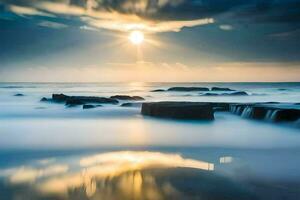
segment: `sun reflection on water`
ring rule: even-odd
[[[196,195],[215,195],[210,190],[216,187],[218,180],[225,181],[210,172],[214,171],[214,164],[203,161],[183,158],[181,155],[177,154],[143,151],[121,151],[117,152],[110,152],[77,158],[73,161],[68,163],[59,163],[56,160],[39,166],[23,166],[19,168],[9,169],[6,170],[6,176],[11,186],[26,185],[33,191],[31,199],[41,199],[54,196],[58,199],[106,199],[110,200],[117,199],[131,200],[138,199],[153,199],[157,200],[164,199],[185,199],[186,196],[185,191],[186,184],[194,187],[194,191]],[[207,182],[208,186],[203,185],[201,182]]]

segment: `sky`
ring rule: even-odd
[[[136,82],[202,82],[271,81],[300,81],[300,0],[52,0],[0,0],[0,82],[121,82],[125,81]],[[128,37],[134,30],[144,34],[144,41],[137,45],[132,43]]]

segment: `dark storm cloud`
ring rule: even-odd
[[[277,1],[273,0],[275,1],[261,1],[257,3],[253,4],[249,4],[246,6],[236,10],[232,13],[234,18],[242,20],[248,20],[249,22],[266,23],[300,23],[300,1],[298,0]]]

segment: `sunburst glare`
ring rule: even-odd
[[[129,39],[133,44],[138,45],[142,44],[144,40],[144,36],[143,32],[139,31],[132,31],[129,36]]]

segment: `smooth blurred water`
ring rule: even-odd
[[[135,161],[142,159],[134,152],[141,152],[148,164],[153,162],[157,165],[158,160],[153,161],[153,152],[160,152],[163,160],[169,158],[169,154],[182,155],[181,162],[170,166],[178,168],[189,159],[212,163],[214,167],[213,175],[208,175],[216,178],[221,176],[233,182],[232,187],[241,184],[242,188],[237,189],[242,192],[232,196],[241,199],[246,199],[243,192],[252,194],[247,196],[254,200],[252,193],[256,194],[262,199],[296,199],[300,194],[296,186],[300,185],[300,161],[299,157],[300,149],[300,129],[291,123],[273,124],[275,123],[245,119],[229,113],[219,112],[215,114],[215,120],[211,122],[191,121],[183,121],[145,117],[141,115],[139,107],[122,107],[118,105],[108,105],[84,111],[81,106],[69,108],[59,104],[40,102],[41,97],[50,97],[52,93],[63,93],[69,95],[101,96],[106,97],[119,94],[143,96],[148,101],[170,100],[175,101],[230,102],[277,102],[298,103],[300,98],[300,83],[0,83],[0,175],[4,180],[4,186],[0,186],[0,194],[5,195],[6,199],[15,199],[18,191],[22,199],[44,199],[39,197],[25,196],[36,184],[45,183],[45,179],[59,178],[85,172],[78,164],[83,157],[110,152],[122,152],[128,150],[133,151],[130,155],[129,164],[135,166]],[[155,89],[166,89],[173,86],[226,87],[247,92],[250,96],[201,96],[199,92],[149,92]],[[175,193],[171,189],[161,191],[148,182],[147,188],[155,189],[155,193],[160,194],[160,198],[165,199],[179,194],[177,190],[181,189],[181,198],[186,198],[189,193],[182,185],[178,186],[176,182],[165,183],[177,188]],[[146,175],[153,176],[156,181],[164,179],[160,175],[147,169],[141,168],[137,177],[142,177],[143,182]],[[27,186],[17,190],[11,180],[29,180],[30,190]],[[116,181],[107,183],[110,187],[105,187],[100,190],[102,194],[115,187],[116,182],[121,184],[124,178],[122,174]],[[173,177],[179,172],[168,170],[164,173]],[[87,186],[96,194],[93,184]],[[195,172],[201,181],[204,175]],[[198,185],[198,181],[194,180],[189,184]],[[20,92],[25,96],[13,96]],[[143,190],[140,195],[149,194]],[[106,199],[120,198],[120,196],[111,197]],[[276,198],[270,195],[279,193]],[[117,194],[122,194],[125,199],[124,194],[118,190]],[[136,177],[135,173],[128,177]],[[188,169],[195,167],[187,165]],[[215,200],[220,197],[210,197]],[[279,194],[286,195],[281,198]],[[132,167],[127,170],[132,172]],[[230,186],[227,191],[232,191]],[[38,163],[42,160],[44,164]]]
[[[63,93],[69,95],[103,96],[107,97],[119,94],[143,96],[147,101],[173,100],[180,101],[239,102],[297,102],[300,98],[300,83],[294,83],[174,83],[0,83],[0,128],[1,132],[0,139],[0,148],[80,148],[104,146],[135,145],[197,146],[243,147],[248,148],[297,147],[300,143],[298,129],[288,124],[284,125],[276,125],[269,123],[248,120],[226,113],[216,113],[216,120],[212,122],[185,122],[170,120],[165,120],[143,117],[140,113],[140,107],[127,108],[116,105],[109,105],[89,110],[83,110],[81,106],[68,108],[61,104],[47,103],[38,101],[43,97],[49,97],[54,93]],[[191,86],[208,87],[219,86],[247,92],[250,96],[200,96],[199,92],[149,92],[155,89],[165,89],[176,86]],[[25,96],[13,96],[18,93]]]

